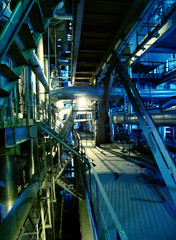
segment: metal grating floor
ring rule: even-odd
[[[132,154],[129,158],[127,154],[122,153],[121,149],[116,146],[118,145],[101,145],[101,148],[95,147],[93,143],[89,141],[82,142],[90,158],[93,159],[95,164],[96,164],[95,169],[102,183],[110,201],[129,240],[176,240],[176,209],[159,172],[155,166],[141,161]],[[112,232],[113,226],[112,220],[108,217],[107,210],[100,198],[100,210],[103,216],[103,221],[105,221],[108,227],[109,234],[105,229],[103,239],[116,239]],[[94,195],[96,190],[95,185],[92,189]]]

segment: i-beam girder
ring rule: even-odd
[[[141,97],[138,92],[138,91],[132,81],[124,65],[121,61],[118,55],[117,54],[114,60],[116,70],[117,69],[122,81],[121,81],[124,87],[137,116],[141,127],[155,159],[161,173],[170,193],[175,204],[176,206],[176,167],[175,163],[169,153],[166,146],[159,133],[154,123],[143,102]]]

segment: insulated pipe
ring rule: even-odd
[[[67,87],[61,88],[54,90],[51,91],[51,99],[54,100],[69,99],[77,99],[75,98],[85,96],[87,97],[98,101],[103,98],[103,93],[104,89],[103,88],[88,86],[90,87],[82,86],[77,87],[73,86],[74,87]]]
[[[43,167],[40,172],[40,180],[37,174],[33,175],[33,176],[27,187],[24,190],[20,196],[15,203],[3,222],[0,226],[0,238],[4,240],[12,240],[17,239],[21,229],[29,213],[35,199],[40,188],[40,181],[44,181],[45,172],[45,168]]]
[[[42,84],[46,90],[47,92],[48,90],[48,85],[46,77],[44,74],[43,70],[37,57],[35,53],[33,52],[30,57],[29,60],[29,61],[30,66],[31,64],[32,70],[36,76]]]
[[[73,86],[71,87],[67,87],[56,89],[51,91],[51,98],[54,102],[55,101],[66,99],[75,99],[79,97],[85,96],[93,100],[100,101],[101,101],[103,96],[104,90],[105,89],[101,87],[85,86]],[[165,90],[167,89],[160,90],[162,89],[153,89],[149,90],[143,89],[138,91],[140,92],[139,93],[143,99],[144,100],[148,100],[152,102],[157,102],[162,101],[168,98],[172,97],[176,95],[176,90],[171,89]],[[123,88],[112,88],[110,95],[110,101],[116,101],[123,98],[123,94],[124,92]]]
[[[176,106],[176,96],[175,96],[168,98],[163,101],[159,106],[160,108],[164,109],[169,108],[173,106]]]
[[[7,152],[6,153],[4,156],[0,156],[0,216],[2,221],[6,216],[10,210],[17,199],[18,197],[16,179],[15,159],[15,156],[11,155]],[[0,233],[0,239],[3,239],[1,235]]]
[[[176,125],[176,110],[169,110],[158,113],[155,113],[151,114],[151,116],[155,124],[159,126],[171,126],[175,127]],[[124,122],[124,116],[121,112],[121,114],[117,114],[113,115],[112,119],[114,124],[116,125],[123,124]],[[139,125],[139,122],[136,115],[134,114],[127,114],[127,123],[131,124],[132,125]]]
[[[32,68],[32,70],[44,87],[45,87],[46,91],[48,91],[48,87],[47,80],[44,74],[43,70],[37,57],[33,51],[28,61]],[[11,9],[10,11],[9,7],[6,7],[6,4],[2,1],[0,5],[0,14],[3,13],[3,14],[0,19],[0,25],[4,27],[4,26],[8,20],[11,14]],[[21,40],[19,36],[17,35],[14,40],[14,41],[21,50],[21,51],[25,49],[24,45]]]
[[[72,105],[64,123],[64,125],[62,129],[60,130],[59,135],[64,138],[66,138],[72,127],[74,123],[74,121],[76,117],[78,108],[77,104],[73,104],[75,105]]]

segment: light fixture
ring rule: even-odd
[[[87,105],[87,99],[83,97],[81,97],[77,99],[77,103],[80,108],[88,106]]]

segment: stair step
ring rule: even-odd
[[[21,28],[19,32],[19,35],[22,41],[23,42],[27,49],[32,49],[37,47],[36,42],[35,44],[35,40],[29,27],[27,23],[24,23]]]
[[[30,11],[29,15],[28,15],[34,31],[39,33],[43,33],[45,31],[43,19],[42,13],[40,8],[39,7],[39,6],[36,2],[32,7],[31,11]]]
[[[44,17],[52,17],[53,15],[52,4],[51,0],[45,1],[47,0],[39,0],[39,3]]]
[[[13,41],[16,35],[19,31],[21,27],[21,26],[26,19],[27,16],[31,8],[35,1],[36,0],[27,1],[29,0],[24,0],[23,2],[19,1],[15,9],[10,16],[10,17],[5,26],[2,30],[0,34],[0,40],[1,38],[0,45],[0,62],[2,62],[4,58],[7,53],[9,48]]]
[[[8,97],[10,94],[11,93],[1,88],[0,89],[0,97]]]
[[[65,179],[61,177],[58,179],[57,179],[56,183],[60,186],[66,190],[74,196],[78,198],[79,199],[84,199],[83,195],[76,190],[75,188],[70,186],[68,180]]]
[[[15,81],[20,78],[10,67],[5,64],[0,64],[0,74],[6,78],[11,81]]]
[[[27,65],[28,63],[28,62],[23,54],[24,51],[21,51],[18,46],[14,43],[10,46],[10,48],[8,52],[17,64],[18,65]]]

